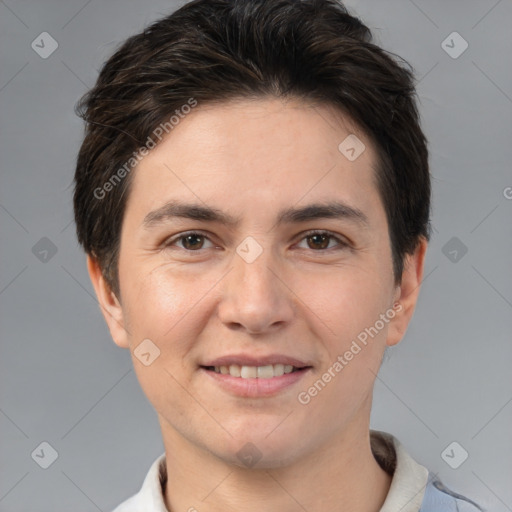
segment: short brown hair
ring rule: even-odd
[[[375,143],[378,154],[377,182],[388,220],[395,283],[401,283],[404,255],[414,251],[421,237],[430,238],[430,201],[431,189],[426,138],[421,129],[416,103],[413,70],[407,62],[375,45],[370,30],[337,0],[194,0],[125,41],[103,66],[96,83],[78,102],[75,112],[86,121],[85,136],[78,155],[75,175],[74,208],[78,240],[88,254],[96,258],[111,289],[119,296],[118,259],[122,221],[133,173],[122,172],[123,180],[111,181],[145,143],[157,127],[192,98],[201,105],[241,98],[276,97],[296,97],[334,106],[353,120]],[[110,180],[109,194],[98,194]]]

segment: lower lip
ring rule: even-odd
[[[278,377],[266,378],[250,378],[246,379],[239,377],[234,377],[228,374],[217,373],[202,367],[199,369],[224,389],[229,392],[238,396],[250,398],[259,397],[267,397],[276,395],[281,391],[292,386],[298,382],[308,373],[311,368],[307,368],[286,374]]]

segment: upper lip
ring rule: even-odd
[[[238,354],[224,356],[210,360],[200,366],[212,366],[214,367],[236,365],[243,366],[263,366],[279,364],[287,365],[291,365],[297,368],[301,368],[311,366],[303,361],[292,357],[280,354],[273,354],[257,357],[250,355]]]

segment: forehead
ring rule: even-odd
[[[376,155],[372,142],[350,119],[332,106],[305,103],[300,100],[259,99],[231,101],[227,103],[198,105],[177,124],[167,136],[141,160],[135,171],[129,201],[142,215],[144,210],[153,209],[172,197],[207,202],[211,200],[218,206],[227,201],[234,205],[238,200],[238,211],[250,209],[249,198],[258,199],[258,209],[298,202],[304,197],[311,201],[324,197],[326,193],[336,190],[339,195],[350,195],[352,200],[366,202],[369,193],[376,193],[375,179]]]
[[[196,152],[192,155],[182,151],[174,156],[184,161],[189,157],[196,161],[200,159],[205,152],[212,153],[218,158],[223,156],[231,161],[240,158],[264,161],[269,150],[273,152],[272,159],[276,156],[294,156],[296,160],[308,157],[317,161],[340,156],[339,144],[349,135],[354,135],[370,149],[364,160],[372,160],[374,149],[369,137],[346,115],[332,105],[307,102],[294,98],[283,100],[275,98],[260,98],[256,99],[239,99],[221,103],[199,105],[186,115],[182,116],[163,140],[150,154],[150,159],[156,159],[171,146],[182,145],[183,151],[196,144]],[[305,141],[309,142],[305,147],[299,144]]]

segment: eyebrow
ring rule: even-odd
[[[170,200],[161,207],[148,213],[145,217],[142,224],[145,229],[150,229],[155,226],[176,218],[184,218],[194,220],[219,223],[232,228],[239,226],[241,219],[232,216],[218,209],[197,204],[184,203],[177,200]],[[281,210],[278,214],[276,223],[278,226],[284,224],[296,224],[319,219],[336,219],[352,221],[365,227],[369,227],[368,217],[360,210],[339,201],[332,201],[325,203],[315,203],[299,208],[288,208]]]

